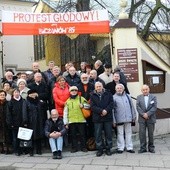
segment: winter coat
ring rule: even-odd
[[[93,122],[98,123],[104,122],[108,122],[113,121],[113,116],[112,112],[113,106],[113,99],[112,94],[104,89],[102,93],[101,92],[101,96],[97,93],[96,93],[95,89],[94,92],[92,94],[90,99],[91,103],[92,114]],[[104,109],[108,112],[107,113],[105,116],[103,116],[101,114]]]
[[[135,120],[136,116],[136,112],[131,99],[130,95],[129,95],[124,92],[122,95],[118,95],[118,94],[113,95],[114,108],[113,111],[113,122],[117,124],[131,122]]]
[[[27,97],[26,104],[26,111],[27,113],[25,117],[24,118],[24,124],[28,124],[27,125],[28,128],[33,130],[33,134],[32,138],[33,140],[40,139],[43,137],[44,132],[43,121],[43,117],[42,113],[41,104],[38,98],[36,101],[33,100],[29,97]]]
[[[45,125],[45,129],[44,127],[45,132],[45,136],[48,137],[49,137],[50,133],[55,132],[53,131],[60,132],[62,136],[67,132],[65,131],[67,131],[65,127],[62,119],[58,118],[56,122],[54,122],[51,118],[47,120],[46,119]]]
[[[86,122],[86,121],[81,110],[80,105],[80,96],[78,96],[74,99],[70,98],[66,101],[66,104],[64,108],[64,124],[77,123],[82,123]],[[82,97],[81,98],[81,102],[82,104],[87,103],[86,99]]]
[[[81,81],[79,76],[76,74],[72,77],[69,73],[66,77],[66,80],[70,87],[71,86],[78,86],[78,85]]]
[[[63,117],[63,113],[64,107],[66,101],[69,97],[70,95],[68,83],[65,84],[65,88],[63,90],[59,85],[57,81],[55,84],[55,86],[52,92],[54,101],[55,103],[55,107],[58,112],[60,117]]]
[[[78,86],[78,90],[80,95],[86,99],[88,102],[90,98],[90,94],[92,93],[94,89],[94,85],[92,83],[88,83],[87,86],[87,90],[85,93],[84,86],[81,82]]]
[[[6,121],[6,117],[8,110],[8,103],[5,99],[5,101],[0,101],[0,143],[9,143],[9,136],[8,129]]]
[[[9,101],[8,105],[9,103],[8,108],[9,108],[7,114],[6,120],[9,128],[12,128],[17,129],[21,126],[23,125],[23,118],[25,117],[26,113],[26,102],[24,98],[23,100],[22,96],[19,101],[18,101],[13,98]]]
[[[104,87],[112,93],[113,96],[116,92],[115,88],[116,86],[116,84],[114,80],[113,81],[109,83]],[[124,85],[125,88],[125,92],[129,94],[130,94],[128,89],[126,85],[127,84],[124,84],[124,83],[120,81],[119,83]]]

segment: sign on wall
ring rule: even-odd
[[[80,34],[101,33],[108,33],[110,32],[109,23],[108,11],[106,10],[95,10],[93,11],[76,12],[58,13],[28,13],[9,11],[2,11],[2,31],[3,35],[36,35],[57,34]]]
[[[117,50],[118,58],[118,64],[122,69],[125,75],[128,82],[135,82],[139,81],[138,74],[138,66],[137,49],[135,48],[131,48],[127,49],[119,49]]]

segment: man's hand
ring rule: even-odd
[[[149,117],[147,113],[144,113],[143,118],[145,119],[149,119]]]
[[[55,132],[50,133],[49,137],[52,138],[56,139],[61,136],[61,133],[59,132],[53,131]]]
[[[105,111],[104,109],[101,114],[101,116],[105,116],[107,113],[106,109]]]

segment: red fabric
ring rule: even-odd
[[[59,85],[57,81],[55,84],[55,86],[52,93],[53,94],[53,98],[55,103],[55,107],[58,112],[60,117],[64,116],[63,115],[63,111],[66,100],[70,97],[69,88],[68,84],[66,83],[65,87],[63,90]]]

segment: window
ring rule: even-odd
[[[44,36],[42,35],[37,35],[39,36],[34,36],[34,53],[35,59],[34,57],[35,61],[41,60],[45,58],[45,51],[44,40]]]

